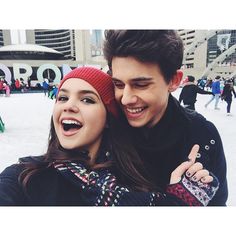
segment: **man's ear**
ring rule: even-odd
[[[181,70],[177,70],[175,75],[173,77],[169,84],[169,92],[174,92],[179,86],[181,82],[183,76],[183,72]]]

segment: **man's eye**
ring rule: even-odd
[[[68,99],[68,97],[64,96],[59,96],[58,99],[58,101],[67,101]]]
[[[86,98],[88,97],[81,99],[81,101],[85,103],[93,104],[96,102],[91,98]]]
[[[124,83],[117,81],[113,81],[114,86],[119,89],[123,89],[125,87]]]
[[[137,83],[133,85],[138,88],[143,88],[148,87],[149,84],[145,83]]]

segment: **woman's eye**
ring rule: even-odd
[[[67,101],[68,99],[68,97],[64,96],[59,96],[58,99],[58,101]]]
[[[91,98],[84,98],[80,101],[83,101],[85,103],[93,104],[96,102]]]

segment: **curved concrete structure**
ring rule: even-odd
[[[229,56],[235,52],[236,52],[236,44],[233,45],[228,49],[226,51],[222,53],[210,64],[208,66],[203,73],[201,77],[206,76],[207,76],[215,69],[213,68],[217,66],[216,65],[223,61]]]
[[[10,45],[4,46],[0,48],[0,59],[3,60],[9,60],[16,59],[27,60],[31,59],[40,60],[57,60],[64,59],[64,55],[61,53],[53,49],[46,47],[38,45],[32,44],[18,44],[16,45]]]
[[[199,39],[194,40],[186,49],[185,48],[184,55],[183,64],[187,63],[186,62],[187,57],[196,50],[199,46],[218,33],[219,33],[219,29],[218,31],[216,30],[210,30],[206,33],[208,34],[202,35],[203,36]]]

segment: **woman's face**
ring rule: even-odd
[[[65,81],[62,86],[58,94],[57,100],[54,106],[53,115],[53,121],[55,128],[56,133],[60,143],[62,147],[66,149],[70,149],[79,148],[88,150],[91,157],[95,157],[100,146],[103,132],[106,122],[106,110],[104,105],[98,93],[90,84],[83,80],[77,78],[73,78]]]

